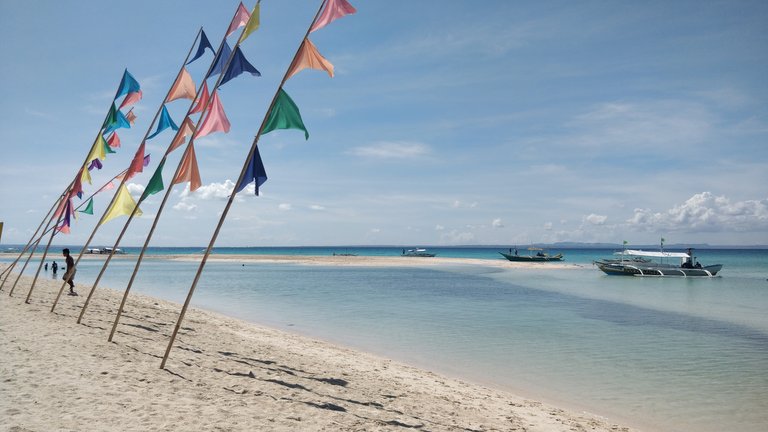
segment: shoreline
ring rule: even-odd
[[[180,430],[221,428],[235,430],[391,430],[407,428],[442,430],[631,431],[595,415],[569,411],[499,390],[473,384],[316,339],[255,324],[191,307],[164,371],[158,367],[180,307],[175,303],[131,293],[113,343],[106,342],[121,294],[108,288],[98,288],[80,326],[75,323],[85,296],[62,296],[55,313],[49,312],[59,281],[39,280],[29,305],[23,303],[31,278],[23,277],[13,297],[7,297],[7,286],[0,294],[0,342],[7,353],[0,362],[4,383],[0,389],[0,414],[3,423],[14,430],[124,430],[127,423],[139,430]],[[375,257],[378,264],[393,261],[388,257]],[[357,265],[370,265],[367,260],[352,260]],[[183,412],[192,413],[193,418],[179,417]],[[401,266],[402,257],[390,257]],[[302,258],[287,261],[306,263]],[[322,257],[347,259],[361,257]]]

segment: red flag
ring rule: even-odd
[[[118,148],[121,146],[121,142],[119,137],[116,132],[113,132],[109,137],[107,140],[107,144],[111,147],[114,148]]]
[[[207,85],[207,82],[204,82],[203,87],[199,96],[198,100],[196,104],[190,112],[190,114],[198,113],[203,111],[206,106],[207,106],[209,98],[209,93]]]
[[[131,163],[126,174],[127,178],[133,177],[134,175],[143,171],[144,161],[145,144],[143,141],[139,148],[135,154],[134,158]]]
[[[131,125],[133,125],[136,118],[136,116],[133,112],[133,107],[132,109],[128,111],[125,115],[126,119],[128,120]]]
[[[206,118],[203,121],[196,133],[194,138],[199,138],[211,133],[221,131],[227,133],[230,129],[230,123],[227,118],[219,98],[216,89],[213,92],[211,105]]]
[[[168,152],[169,153],[173,151],[180,146],[185,142],[187,136],[193,136],[195,128],[190,118],[188,116],[183,122],[173,141],[172,142]]]
[[[177,184],[189,181],[190,183],[190,191],[194,191],[202,185],[201,181],[193,143],[190,144],[183,160],[180,166],[180,169],[177,176],[173,179],[172,183]]]
[[[132,105],[139,101],[142,98],[143,94],[141,90],[138,90],[135,92],[128,93],[122,102],[119,108],[120,109],[121,109],[127,106]]]

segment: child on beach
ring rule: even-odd
[[[69,295],[76,295],[74,288],[74,282],[73,282],[76,271],[73,258],[71,257],[69,248],[63,249],[63,254],[65,258],[66,264],[66,271],[63,277],[64,281],[69,284],[70,288]]]

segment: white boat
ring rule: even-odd
[[[722,268],[722,264],[702,266],[692,254],[693,249],[688,249],[688,252],[647,251],[627,249],[619,253],[621,258],[606,259],[594,261],[595,265],[606,274],[611,275],[668,277],[668,276],[689,277],[714,277]]]
[[[403,250],[402,255],[402,256],[411,257],[434,257],[437,255],[433,253],[429,253],[426,249],[421,248],[417,248],[415,249]]]

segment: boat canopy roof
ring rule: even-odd
[[[690,258],[690,255],[684,252],[668,252],[652,251],[632,250],[626,249],[622,254],[637,256],[655,257],[660,258],[665,257]]]

